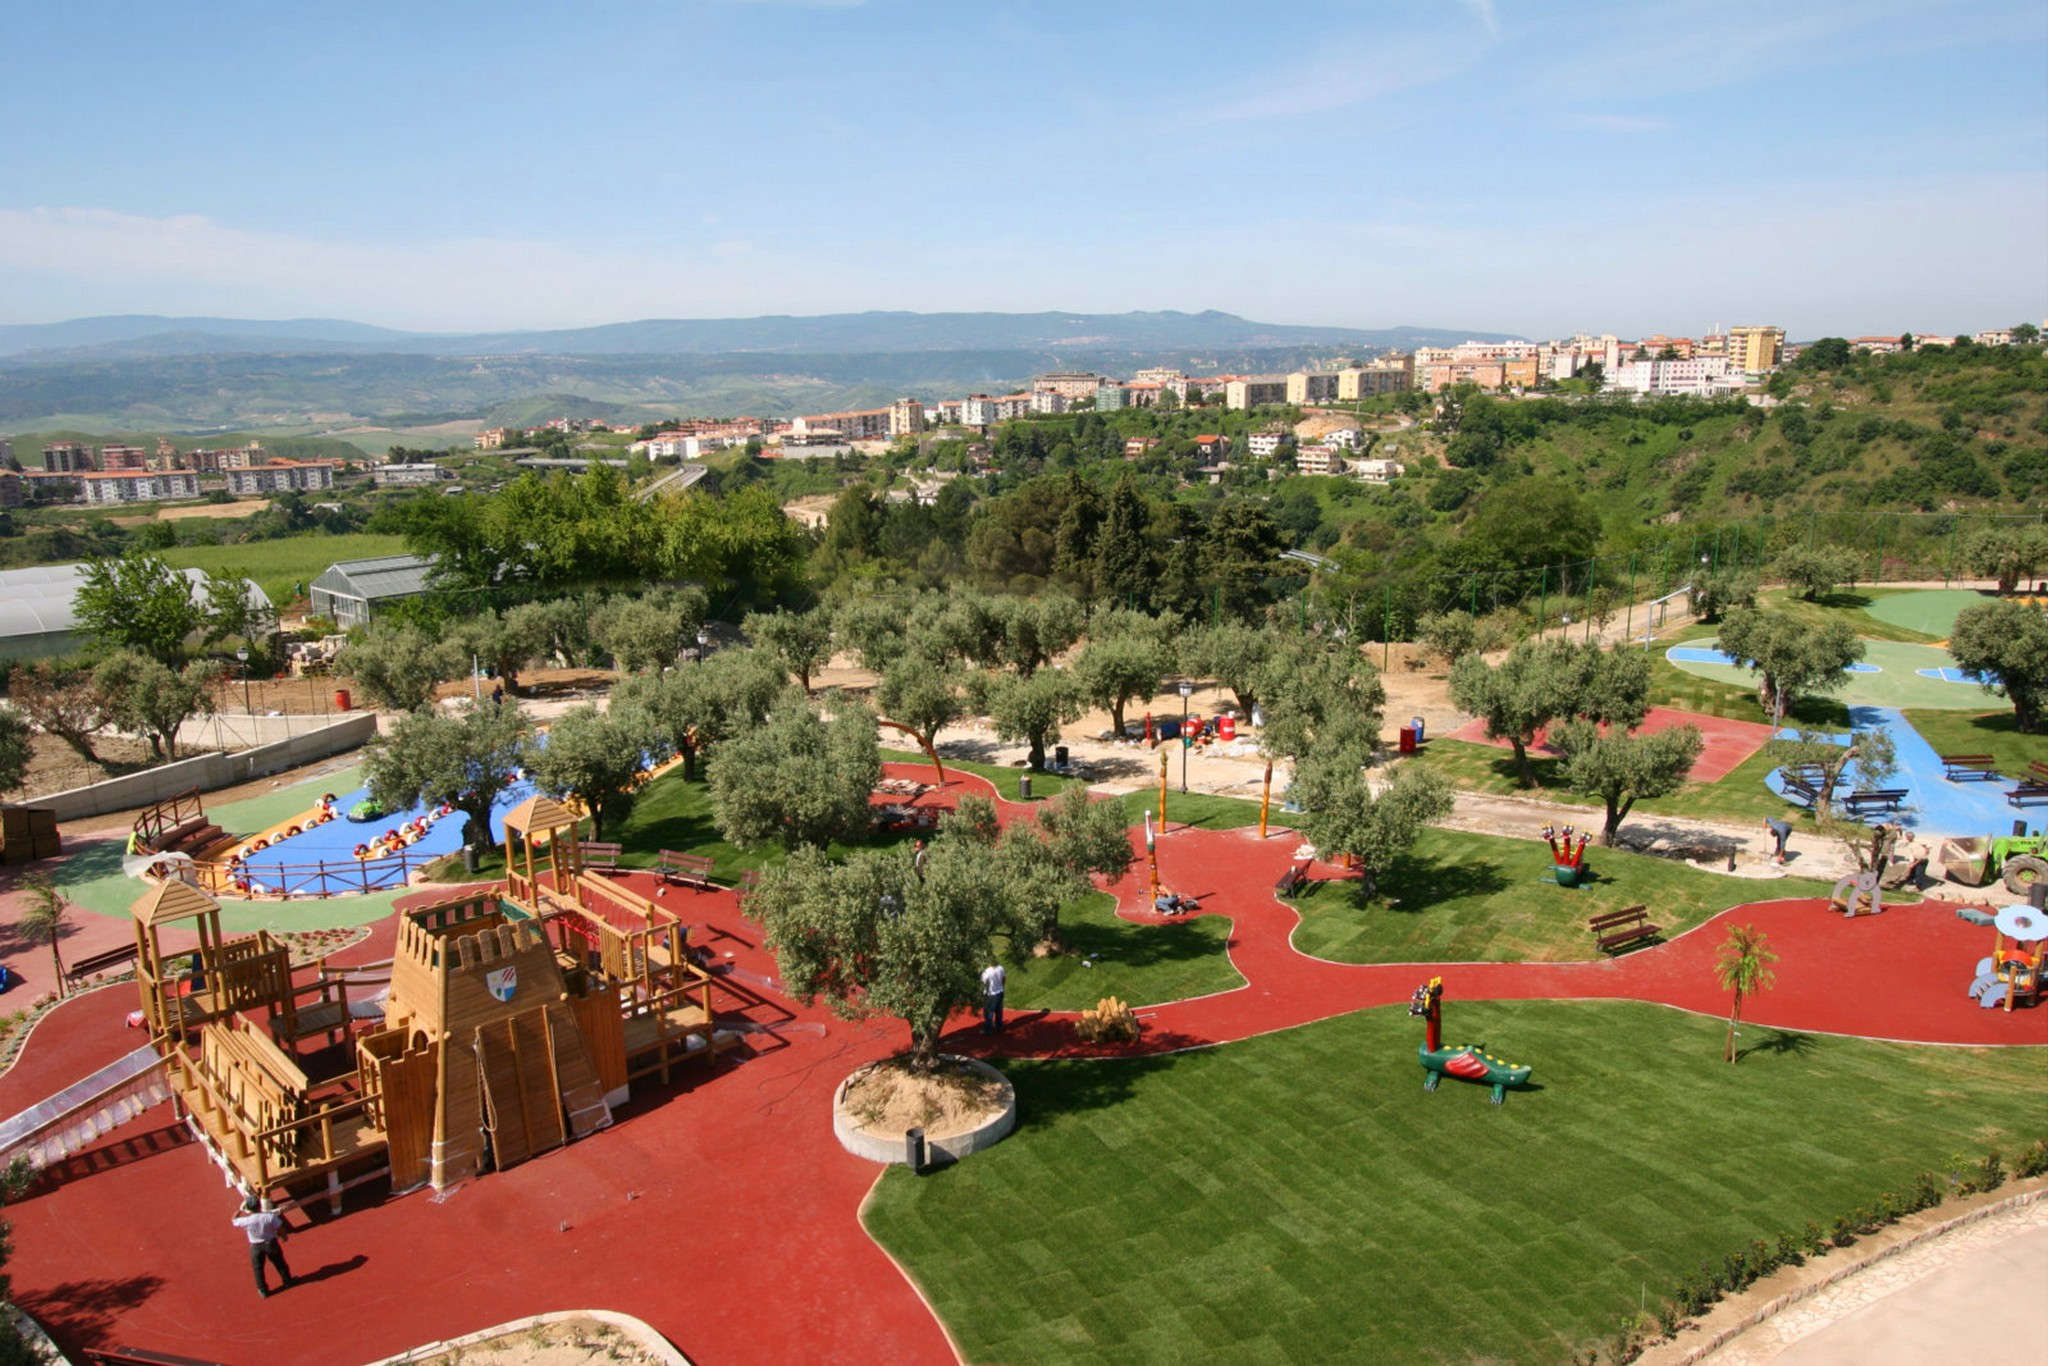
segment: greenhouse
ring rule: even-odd
[[[83,562],[0,571],[0,660],[28,660],[51,657],[77,651],[89,642],[75,611],[76,596],[88,568]],[[251,605],[272,616],[275,607],[258,584],[243,580]],[[204,604],[205,572],[195,568],[178,571],[189,581],[194,600]]]

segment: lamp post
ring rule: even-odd
[[[244,685],[245,714],[253,714],[250,701],[248,666],[249,652],[245,645],[237,649],[236,656],[241,665],[243,686]]]
[[[704,659],[710,638],[706,630],[699,630],[695,637],[698,649],[697,660],[701,665]]]
[[[1180,735],[1183,756],[1180,789],[1184,795],[1187,791],[1187,755],[1191,745],[1191,738],[1188,733],[1188,705],[1193,689],[1191,681],[1184,679],[1177,684],[1177,690],[1183,703],[1183,714]]]

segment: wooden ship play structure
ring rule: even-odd
[[[232,1183],[248,1191],[330,1196],[388,1173],[394,1193],[429,1184],[437,1189],[516,1163],[606,1126],[636,1079],[668,1079],[679,1063],[711,1057],[735,1036],[717,1030],[712,993],[729,989],[693,961],[679,917],[580,865],[576,812],[543,795],[514,808],[504,819],[508,878],[500,885],[401,913],[395,955],[388,963],[343,971],[290,965],[288,947],[265,932],[224,938],[215,899],[183,880],[160,884],[134,906],[141,1013],[171,1095]],[[175,926],[197,931],[198,948],[163,951],[164,930]]]

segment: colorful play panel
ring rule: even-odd
[[[923,1297],[858,1221],[877,1169],[841,1150],[824,1118],[840,1078],[903,1045],[899,1024],[849,1024],[789,1002],[774,985],[774,965],[732,891],[671,886],[649,872],[606,877],[561,868],[559,841],[525,840],[509,894],[447,887],[402,902],[409,909],[329,966],[414,963],[393,991],[422,1038],[388,1037],[343,1069],[377,1065],[420,1082],[413,1117],[449,1112],[421,1058],[465,1027],[496,1106],[481,1114],[509,1143],[523,1130],[536,1155],[505,1170],[461,1180],[473,1133],[457,1114],[415,1167],[443,1190],[393,1197],[374,1184],[344,1193],[338,1216],[318,1197],[292,1216],[290,1255],[301,1284],[265,1301],[253,1296],[232,1194],[188,1130],[160,1107],[127,1121],[53,1169],[54,1181],[11,1206],[15,1296],[72,1350],[118,1342],[151,1351],[293,1364],[365,1360],[530,1313],[538,1305],[599,1305],[642,1316],[697,1361],[778,1360],[801,1355],[948,1363],[956,1350]],[[1651,1001],[1715,1017],[1727,1008],[1711,964],[1728,921],[1758,926],[1779,954],[1778,988],[1748,1003],[1744,1030],[1831,1033],[1945,1044],[2048,1045],[2048,1009],[1981,1010],[1963,988],[1990,935],[1935,904],[1844,922],[1811,898],[1739,906],[1687,934],[1608,962],[1344,965],[1305,957],[1291,946],[1299,913],[1272,893],[1299,844],[1295,834],[1179,827],[1157,836],[1164,862],[1203,871],[1200,911],[1229,921],[1228,953],[1244,987],[1143,1009],[1136,1045],[1080,1045],[1071,1014],[1016,1010],[1009,1032],[989,1038],[962,1016],[945,1046],[979,1056],[1119,1058],[1084,1104],[1099,1115],[1027,1110],[1007,1161],[1030,1160],[1034,1127],[1096,1122],[1136,1086],[1173,1081],[1176,1050],[1222,1044],[1410,1000],[1417,981],[1440,976],[1469,1027],[1497,1000]],[[610,972],[582,966],[555,983],[530,944],[491,909],[496,896],[566,899],[572,887],[582,908],[552,907],[548,938],[564,954],[586,930],[599,941],[595,961],[645,972],[682,964],[646,931],[680,923],[713,977],[712,1012],[690,1024],[740,1038],[667,1079],[637,1082],[610,1126],[548,1151],[533,1139],[556,1109],[511,1100],[560,1083],[572,1009],[595,1056],[610,1056],[580,1005]],[[1523,1143],[1517,1128],[1627,1093],[1632,1069],[1679,1067],[1671,1053],[1632,1058],[1627,1028],[1607,1032],[1595,1060],[1524,1025],[1487,1044],[1527,1051],[1543,1068],[1539,1086],[1502,1112],[1472,1088],[1420,1094],[1411,1021],[1385,1053],[1405,1095],[1447,1126],[1449,1148],[1485,1165],[1491,1146]],[[126,986],[86,994],[48,1016],[0,1087],[0,1116],[17,1113],[130,1052],[141,1039],[121,1025],[137,994]],[[1157,1267],[1203,1301],[1216,1277],[1261,1279],[1229,1247],[1165,1243],[1134,1248],[1133,1277]],[[1056,1205],[975,1232],[1011,1278],[1056,1275],[1057,1266],[1014,1262],[1017,1246],[1058,1246]],[[1353,1065],[1291,1103],[1317,1125],[1388,1122],[1352,1093],[1375,1075]],[[1145,1149],[1148,1199],[1192,1210],[1204,1197],[1170,1144]],[[1111,890],[1133,927],[1154,925],[1142,859]],[[1101,1340],[1095,1287],[1067,1281],[1076,1344]],[[1576,1151],[1631,1161],[1626,1123],[1568,1136]],[[1478,1199],[1465,1163],[1444,1157],[1433,1174],[1447,1200]],[[1297,1264],[1332,1280],[1303,1303],[1341,1293],[1350,1258],[1318,1254]],[[274,1070],[269,1052],[251,1041],[217,1048],[217,1065]],[[972,1162],[917,1189],[966,1191],[980,1179]],[[540,973],[539,1025],[525,1015],[527,968]],[[979,779],[952,774],[938,797],[988,789]],[[537,811],[521,823],[530,836],[550,834],[560,817]],[[218,993],[255,978],[232,967],[205,989]],[[1313,1211],[1272,1208],[1267,1219],[1300,1227]],[[496,946],[455,952],[479,923]],[[1624,1198],[1655,1202],[1663,1187],[1637,1183]],[[890,764],[891,777],[920,778],[930,770]],[[1342,880],[1342,871],[1317,862],[1312,878]],[[996,1280],[981,1298],[1003,1313]],[[1001,803],[1005,820],[1031,808]]]
[[[1966,589],[1932,589],[1876,595],[1864,610],[1872,616],[1890,625],[1922,633],[1937,638],[1946,638],[1952,631],[1955,618],[1963,608],[1994,600],[1994,595]]]
[[[1851,668],[1845,687],[1829,696],[1847,703],[1881,707],[1968,710],[1986,710],[2000,700],[1978,686],[1922,671],[1958,670],[1955,659],[1944,649],[1934,646],[1865,639],[1866,659]],[[1685,672],[1746,688],[1754,688],[1757,676],[1750,670],[1738,665],[1718,649],[1716,640],[1707,637],[1669,648],[1665,658]]]
[[[1704,746],[1688,775],[1691,782],[1704,783],[1718,781],[1754,754],[1771,738],[1771,728],[1764,724],[1739,721],[1660,707],[1652,707],[1632,734],[1651,734],[1689,724],[1700,728]],[[1447,738],[1490,746],[1507,752],[1513,747],[1505,740],[1488,739],[1484,720],[1472,721],[1452,732]],[[1544,753],[1554,753],[1547,744],[1545,731],[1538,730],[1535,748]]]

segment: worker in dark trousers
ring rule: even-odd
[[[265,1261],[275,1266],[281,1278],[280,1289],[289,1288],[294,1282],[278,1242],[284,1233],[284,1218],[255,1194],[249,1194],[244,1201],[241,1214],[233,1218],[233,1223],[244,1230],[248,1237],[250,1261],[259,1293],[267,1297],[272,1293],[266,1282]]]

